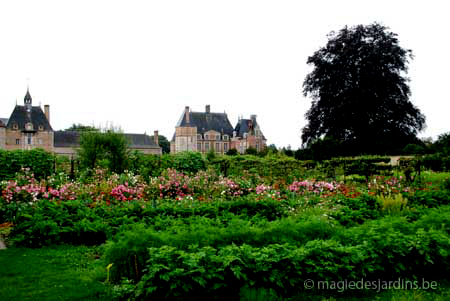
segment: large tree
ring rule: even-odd
[[[337,33],[331,31],[327,45],[321,48],[308,58],[307,63],[313,66],[313,70],[306,77],[303,84],[303,94],[312,98],[312,105],[305,115],[308,122],[307,126],[302,130],[302,141],[305,146],[309,146],[321,138],[328,138],[338,140],[363,152],[375,152],[387,147],[391,150],[405,145],[416,140],[417,134],[425,126],[425,117],[409,100],[411,92],[408,84],[409,80],[406,76],[409,62],[412,57],[412,51],[401,47],[396,34],[389,31],[385,26],[375,23],[367,26],[361,25],[350,28],[346,26]]]

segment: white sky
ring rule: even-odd
[[[240,114],[245,118],[254,113],[268,142],[281,147],[290,145],[295,149],[301,145],[300,132],[306,124],[304,115],[310,106],[311,100],[302,96],[302,82],[311,68],[306,63],[307,58],[327,43],[327,35],[331,30],[338,31],[346,25],[368,24],[380,22],[398,35],[401,47],[412,49],[415,57],[410,66],[412,101],[426,116],[427,128],[419,136],[436,138],[440,134],[450,131],[448,92],[450,63],[448,58],[450,21],[446,1],[282,1],[247,0],[163,1],[41,1],[0,0],[0,117],[9,118],[16,102],[22,106],[28,80],[34,105],[49,103],[52,127],[56,130],[64,129],[75,123],[98,126],[115,125],[130,133],[152,133],[156,129],[170,140],[178,120],[185,106],[190,106],[193,111],[203,111],[206,104],[210,104],[212,112],[226,112],[234,127]]]

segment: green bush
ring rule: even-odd
[[[446,191],[417,191],[414,195],[408,196],[408,201],[411,206],[423,206],[431,208],[432,207],[437,207],[443,205],[450,205],[450,194]]]
[[[217,248],[229,245],[241,245],[246,244],[261,248],[269,244],[283,244],[287,243],[300,246],[313,239],[329,239],[336,232],[337,226],[322,217],[309,216],[304,218],[288,218],[271,222],[261,220],[254,224],[248,221],[235,217],[225,221],[221,221],[200,217],[196,217],[181,219],[177,218],[168,223],[166,219],[163,227],[154,224],[150,225],[138,224],[118,234],[113,241],[108,242],[105,251],[105,262],[114,264],[111,270],[111,279],[117,282],[123,277],[137,281],[142,273],[143,263],[148,259],[146,251],[149,247],[160,247],[167,245],[183,250],[188,250],[190,245],[196,245],[200,247],[209,246]]]
[[[206,170],[206,162],[201,153],[197,152],[182,152],[174,155],[174,164],[173,168],[180,172],[188,173],[193,174],[201,170]]]
[[[367,220],[376,219],[381,216],[380,212],[382,208],[380,202],[374,197],[364,194],[357,198],[340,198],[336,199],[335,203],[341,207],[334,212],[331,213],[331,216],[337,220],[341,224],[345,226],[352,226],[363,223]]]
[[[7,180],[14,179],[16,173],[21,171],[24,168],[28,168],[36,179],[42,179],[52,174],[54,169],[54,155],[41,149],[34,149],[32,150],[14,150],[12,151],[0,150],[0,180]]]
[[[80,148],[78,151],[78,155],[80,159],[80,163],[83,168],[92,169],[99,167],[105,168],[106,166],[111,172],[120,173],[128,168],[129,149],[128,148],[129,142],[123,133],[117,132],[112,129],[105,132],[91,131],[82,132],[80,139]]]
[[[15,221],[15,226],[11,233],[11,237],[15,244],[28,247],[38,247],[48,245],[65,243],[79,245],[97,245],[106,241],[107,237],[111,237],[112,231],[110,226],[92,210],[78,201],[67,201],[60,204],[46,200],[41,200],[36,204],[23,207],[17,214]]]

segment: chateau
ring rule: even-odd
[[[192,112],[188,106],[184,110],[175,128],[175,133],[170,143],[170,150],[172,154],[184,151],[198,151],[206,154],[211,150],[219,154],[225,154],[231,149],[235,149],[240,153],[245,153],[248,148],[253,148],[260,152],[266,148],[266,140],[256,120],[256,115],[251,115],[249,120],[240,118],[234,128],[231,124],[226,113],[215,113],[210,111],[210,105],[206,105],[205,112]],[[50,105],[44,105],[44,112],[40,106],[33,106],[31,94],[27,88],[23,106],[16,105],[9,118],[0,118],[0,149],[11,150],[21,149],[26,150],[37,148],[63,155],[74,156],[80,144],[80,132],[74,131],[54,131],[50,123]],[[158,142],[158,131],[154,131],[154,140],[145,134],[125,134],[130,144],[130,149],[137,150],[146,154],[161,154],[162,150]]]
[[[211,150],[219,154],[224,154],[230,149],[234,149],[243,154],[249,148],[253,148],[260,152],[266,148],[266,140],[256,120],[256,115],[251,115],[249,119],[239,119],[237,125],[233,128],[228,118],[226,113],[213,113],[210,109],[210,105],[206,105],[205,112],[191,112],[189,107],[186,106],[175,128],[175,133],[171,141],[171,153],[175,153],[185,151],[198,151],[203,153],[207,153]]]
[[[41,148],[47,151],[63,155],[75,155],[78,147],[79,149],[80,133],[76,131],[54,131],[50,124],[50,106],[45,104],[43,112],[40,106],[32,106],[32,98],[27,88],[23,106],[16,105],[9,119],[5,118],[0,118],[0,149],[11,150],[21,149],[26,150],[30,150],[36,148]],[[158,131],[154,131],[154,140],[145,134],[124,134],[130,144],[130,149],[139,151],[148,154],[161,154],[162,150],[158,142]]]

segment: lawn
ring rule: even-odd
[[[0,300],[107,300],[105,292],[105,286],[101,281],[103,269],[98,264],[96,247],[74,246],[53,246],[35,249],[29,248],[16,248],[12,247],[4,250],[0,250]]]

